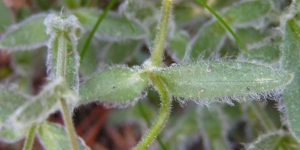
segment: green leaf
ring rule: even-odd
[[[8,143],[12,143],[16,142],[26,135],[26,132],[29,130],[25,129],[17,132],[13,130],[14,129],[9,126],[10,125],[1,126],[0,124],[0,140],[4,141]]]
[[[236,33],[239,38],[240,38],[242,42],[243,41],[248,44],[257,43],[255,42],[260,42],[265,38],[271,35],[270,34],[269,32],[274,32],[274,30],[268,31],[266,31],[262,29],[259,30],[254,28],[255,27],[249,27],[247,28],[242,28],[236,29]]]
[[[225,20],[230,24],[241,24],[248,23],[256,19],[260,18],[268,13],[271,9],[271,4],[269,0],[251,0],[247,1],[242,1],[239,3],[228,9],[224,14],[224,20]]]
[[[112,42],[106,47],[102,53],[101,59],[99,60],[103,60],[105,64],[121,64],[125,62],[130,60],[133,57],[137,50],[139,50],[140,46],[140,41],[138,40],[125,40],[127,41],[116,42]]]
[[[48,122],[44,122],[39,126],[38,133],[38,134],[43,145],[47,150],[71,150],[70,142],[68,136],[67,131],[60,125]],[[90,150],[90,148],[86,146],[85,142],[81,139],[82,138],[77,137],[77,142],[79,149],[80,150]]]
[[[6,33],[3,36],[0,42],[0,48],[4,48],[12,50],[28,50],[37,48],[46,45],[46,41],[50,38],[46,34],[46,29],[44,25],[43,24],[45,18],[45,14],[40,14],[31,17],[20,23],[8,29]]]
[[[49,14],[45,20],[44,23],[47,28],[47,34],[51,34],[51,39],[49,40],[48,49],[48,58],[47,69],[50,74],[50,79],[55,79],[61,76],[65,77],[68,86],[76,92],[78,91],[79,83],[78,71],[79,69],[79,63],[80,59],[77,50],[78,33],[82,31],[79,23],[76,17],[72,15],[65,17],[58,16],[54,14]]]
[[[273,63],[279,60],[280,58],[281,53],[280,49],[281,39],[280,37],[274,37],[276,38],[267,39],[269,40],[260,43],[256,43],[249,51],[250,52],[250,56],[245,56],[243,57],[251,60],[253,60],[264,63]]]
[[[2,87],[0,89],[0,124],[6,122],[6,121],[11,114],[19,107],[26,102],[26,97],[22,95],[6,89]]]
[[[295,75],[293,82],[286,87],[283,94],[284,103],[285,107],[285,111],[287,116],[287,120],[291,131],[296,136],[299,141],[300,139],[300,130],[299,126],[300,118],[299,113],[300,115],[300,100],[299,102],[300,96],[300,65],[299,67],[300,61],[300,47],[299,43],[300,39],[300,27],[295,20],[288,20],[286,24],[285,34],[282,45],[282,50],[283,54],[282,65],[283,69],[287,70],[288,71],[294,72],[294,77]]]
[[[129,18],[128,18],[131,23],[132,26],[136,32],[136,34],[131,31],[131,28],[126,19],[121,15],[111,12],[110,11],[102,22],[96,33],[96,37],[102,38],[107,40],[107,38],[126,38],[141,39],[139,38],[145,37],[146,34],[144,28],[139,24],[135,21]],[[88,9],[81,9],[73,12],[77,17],[82,25],[86,28],[90,30],[92,29],[102,11],[98,10]]]
[[[195,105],[190,106],[186,107],[185,106],[184,112],[180,113],[180,115],[171,115],[169,120],[169,124],[173,124],[170,129],[166,130],[165,134],[161,134],[163,137],[164,141],[163,141],[166,145],[170,145],[172,147],[169,149],[177,149],[179,145],[189,143],[191,139],[195,139],[195,135],[199,134],[199,125],[197,120],[198,118],[194,116],[198,116],[197,109],[200,108]],[[168,132],[171,131],[173,132]]]
[[[223,138],[224,131],[223,126],[225,126],[222,119],[222,115],[220,111],[221,107],[220,105],[213,105],[212,107],[210,106],[209,108],[203,107],[200,108],[200,121],[199,126],[201,127],[201,131],[207,136],[205,136],[209,142],[211,150],[226,150],[230,149],[226,144],[225,138]]]
[[[281,71],[277,71],[269,67],[249,63],[245,62],[227,62],[209,61],[204,62],[186,65],[172,67],[155,71],[156,73],[162,80],[165,83],[171,94],[177,97],[188,98],[211,98],[240,95],[260,93],[283,87],[290,82],[294,75]]]
[[[13,17],[9,9],[4,5],[3,1],[0,1],[0,12],[1,16],[0,23],[0,32],[1,32],[5,31],[7,27],[13,23],[13,19],[12,19]]]
[[[156,2],[152,1],[148,1],[142,0],[144,1],[138,0],[132,0],[130,1],[125,1],[121,4],[122,6],[120,10],[124,12],[125,12],[126,16],[127,14],[136,18],[141,21],[149,20],[149,18],[151,18],[150,20],[152,20],[153,19],[155,15],[154,12],[159,10],[155,7],[156,3],[155,5]]]
[[[84,56],[84,59],[81,58],[80,71],[80,72],[83,76],[84,77],[90,75],[96,71],[97,69],[99,60],[98,59],[98,54],[95,52],[100,51],[106,46],[107,42],[98,41],[94,40],[96,41],[91,42],[88,46]],[[78,44],[78,49],[81,51],[89,35],[87,34],[85,34],[79,39]],[[97,43],[97,45],[94,45],[94,43]]]
[[[11,127],[11,125],[5,125],[6,122],[11,114],[13,114],[22,104],[26,103],[26,97],[22,95],[12,91],[6,89],[2,87],[0,89],[0,133],[0,139],[4,140],[7,142],[14,142],[20,138],[26,133],[23,131],[19,132],[15,132]]]
[[[251,144],[247,146],[246,150],[272,150],[299,150],[300,146],[296,139],[288,133],[283,131],[278,131],[278,132],[267,134],[259,137],[258,140]]]
[[[194,59],[198,59],[199,57],[200,56],[206,58],[207,58],[214,52],[220,49],[223,44],[223,42],[222,42],[224,39],[226,31],[222,24],[220,22],[216,21],[214,22],[212,22],[206,25],[198,31],[199,32],[195,35],[190,44],[191,44],[191,49],[189,50],[188,48],[189,56],[192,57]]]
[[[81,85],[79,91],[81,99],[80,103],[85,103],[97,100],[108,102],[108,104],[115,104],[119,107],[125,107],[128,105],[132,105],[138,100],[139,96],[145,88],[147,86],[148,82],[147,74],[137,69],[133,69],[120,67],[117,67],[97,74],[91,78]]]
[[[171,56],[176,58],[174,59],[179,61],[183,59],[185,55],[186,51],[187,45],[190,40],[187,33],[186,35],[186,33],[179,30],[175,30],[174,35],[170,37],[169,45],[171,49]]]
[[[176,23],[181,24],[181,23],[183,24],[187,22],[192,20],[193,19],[202,15],[207,15],[203,12],[202,8],[199,8],[197,4],[193,1],[181,1],[177,3],[176,3],[173,10],[174,12],[174,16],[177,16],[173,19],[175,19]]]
[[[58,78],[57,80],[51,82],[47,85],[44,88],[39,94],[28,101],[23,105],[19,107],[16,110],[10,117],[8,121],[8,124],[10,124],[17,130],[24,128],[33,124],[34,123],[39,123],[46,119],[48,115],[56,111],[60,108],[59,101],[62,97],[64,99],[69,103],[73,103],[77,101],[77,97],[75,93],[68,88],[66,83],[62,78]]]

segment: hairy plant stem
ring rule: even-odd
[[[153,84],[156,88],[160,96],[161,100],[161,106],[160,111],[157,118],[150,129],[146,135],[144,135],[142,139],[134,149],[135,150],[144,150],[148,147],[161,131],[168,119],[170,114],[171,108],[171,104],[172,100],[170,95],[162,81],[156,75],[151,72],[149,72],[149,76]]]
[[[66,73],[67,57],[67,45],[68,41],[64,34],[62,33],[60,33],[58,39],[58,48],[57,57],[56,72],[55,74],[56,78],[61,77],[65,78]],[[61,98],[60,101],[61,108],[64,120],[65,126],[67,130],[68,136],[71,144],[72,150],[78,150],[77,142],[74,128],[71,116],[65,99]]]
[[[151,62],[153,66],[161,66],[162,64],[164,49],[165,38],[166,38],[168,24],[170,16],[172,5],[172,0],[164,0],[163,2],[163,6],[162,6],[160,22],[158,28],[158,30],[156,36],[154,45],[154,49],[152,51],[151,58]]]
[[[23,147],[23,150],[32,150],[33,142],[34,144],[35,133],[37,126],[38,125],[35,124],[31,125],[31,126],[28,133],[27,134],[26,140]]]
[[[73,150],[78,150],[77,142],[76,138],[75,131],[72,121],[71,115],[70,113],[66,102],[65,99],[60,99],[60,101],[63,117],[65,125],[67,129],[68,134],[70,141],[72,149]]]
[[[147,114],[144,110],[141,104],[141,102],[138,102],[138,107],[140,112],[142,116],[146,122],[148,127],[152,126],[151,125],[150,119],[149,118]],[[160,137],[161,136],[157,136],[157,140],[159,144],[161,149],[163,150],[167,150],[167,149],[163,143]]]

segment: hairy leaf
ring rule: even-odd
[[[14,128],[18,130],[26,127],[32,125],[32,124],[37,122],[38,123],[44,120],[48,117],[48,115],[56,111],[60,108],[59,101],[62,98],[66,100],[67,102],[72,103],[72,102],[77,100],[77,97],[75,93],[68,88],[66,83],[62,78],[58,78],[57,80],[51,82],[47,85],[44,88],[38,95],[17,109],[16,110],[10,117],[8,121]]]
[[[225,138],[223,138],[224,131],[223,126],[225,126],[223,120],[222,115],[220,110],[221,106],[219,105],[213,105],[213,106],[208,109],[209,108],[203,107],[199,108],[200,110],[199,126],[206,136],[205,138],[208,138],[205,140],[209,141],[209,146],[211,150],[225,150],[230,149],[226,144],[228,141],[225,140]],[[209,149],[208,146],[207,149]]]
[[[25,129],[21,131],[15,132],[17,131],[14,131],[12,127],[8,125],[1,126],[0,124],[0,140],[4,141],[8,143],[12,143],[16,142],[26,135],[26,133],[28,130],[29,129]]]
[[[179,97],[188,98],[208,98],[221,97],[235,95],[240,95],[249,94],[260,93],[268,91],[282,87],[290,82],[294,75],[281,71],[277,71],[271,68],[264,66],[243,62],[227,62],[210,61],[200,63],[178,66],[159,70],[155,71],[166,85],[172,95]]]
[[[40,140],[43,144],[47,150],[70,150],[71,148],[70,143],[67,132],[63,127],[63,126],[56,124],[48,122],[44,122],[39,126],[38,133]],[[77,143],[79,148],[79,150],[88,150],[91,149],[87,147],[82,139],[78,137]]]
[[[127,41],[116,42],[112,42],[106,47],[102,53],[101,59],[99,60],[103,60],[105,64],[121,64],[125,62],[130,60],[134,55],[136,51],[140,48],[140,41],[138,40],[125,40]]]
[[[278,61],[280,58],[280,53],[281,55],[280,48],[281,38],[279,37],[275,38],[273,38],[269,40],[259,43],[251,48],[249,52],[250,52],[250,56],[245,56],[244,54],[244,57],[249,59],[251,60],[255,60],[264,63],[272,63]]]
[[[269,32],[274,32],[274,30],[269,31],[269,30],[266,31],[261,29],[261,30],[256,29],[253,27],[250,27],[246,28],[242,28],[236,29],[236,33],[239,38],[243,41],[247,42],[247,44],[250,44],[260,42],[265,38],[271,35],[270,34]]]
[[[252,0],[248,1],[244,1],[237,4],[227,10],[223,15],[226,21],[228,21],[229,24],[239,24],[248,23],[267,14],[271,9],[271,2],[268,0]]]
[[[300,147],[300,146],[296,139],[288,133],[283,131],[278,131],[278,132],[267,134],[259,137],[258,140],[251,144],[247,146],[246,150],[265,150],[269,149],[278,150],[298,150]]]
[[[179,115],[171,115],[169,120],[169,124],[175,124],[172,126],[170,126],[170,130],[169,128],[166,134],[162,134],[164,140],[164,144],[169,145],[170,149],[178,149],[178,146],[181,145],[191,142],[191,139],[195,140],[199,139],[198,135],[200,131],[199,130],[198,118],[194,116],[198,116],[197,109],[200,108],[195,105],[191,106],[185,107],[184,112],[182,112],[179,117]],[[180,122],[184,122],[185,123],[180,123]],[[168,132],[168,131],[172,131],[170,132]]]
[[[96,36],[98,33],[98,37],[100,34],[100,38],[104,37],[119,38],[131,38],[138,39],[145,36],[145,32],[142,26],[137,23],[136,21],[130,20],[129,20],[132,26],[136,32],[136,34],[134,34],[131,30],[130,26],[127,22],[127,20],[120,15],[110,12],[101,23],[98,29],[97,28]],[[78,18],[80,22],[86,28],[90,30],[92,29],[102,11],[98,10],[85,9],[81,9],[74,12],[73,12]]]
[[[12,17],[13,19],[13,17],[9,9],[5,6],[3,1],[0,1],[0,12],[1,16],[0,23],[0,32],[6,31],[5,30],[13,21]]]
[[[194,59],[198,59],[199,55],[201,57],[207,58],[210,57],[213,52],[220,49],[223,43],[224,38],[226,31],[222,24],[220,22],[216,21],[208,24],[201,28],[198,32],[194,37],[190,43],[191,44],[191,48],[190,50],[188,49],[190,55],[188,55]]]
[[[107,45],[107,42],[97,41],[92,41],[87,48],[87,50],[84,56],[84,58],[81,58],[80,68],[80,72],[83,77],[90,75],[96,71],[97,69],[99,60],[98,59],[98,54],[95,52],[100,51]],[[79,39],[78,44],[78,49],[81,50],[82,50],[85,43],[88,37],[88,34],[85,34]],[[97,43],[97,45],[95,44],[93,43]]]
[[[77,51],[78,31],[79,33],[81,28],[77,18],[73,15],[66,17],[67,18],[51,14],[45,19],[44,23],[46,27],[47,34],[52,35],[48,45],[48,59],[47,68],[50,73],[50,79],[55,79],[60,76],[64,76],[67,82],[68,86],[72,89],[77,92],[78,91],[79,81],[78,73],[79,67],[79,63],[80,59]]]
[[[45,14],[40,14],[31,17],[20,23],[14,26],[10,27],[7,31],[3,36],[0,42],[0,48],[6,48],[12,50],[28,50],[33,49],[46,45],[46,41],[50,38],[46,34],[45,29],[46,31],[45,25],[44,27],[43,22],[45,18]]]
[[[169,45],[171,49],[171,53],[172,57],[175,57],[175,59],[179,60],[179,61],[183,59],[185,55],[188,42],[189,42],[189,38],[187,34],[179,30],[175,30],[174,34],[171,38],[169,42]]]
[[[300,139],[300,130],[299,126],[300,118],[299,113],[300,115],[300,100],[299,102],[300,96],[300,65],[299,67],[300,61],[300,47],[299,43],[300,39],[300,27],[295,20],[288,20],[286,26],[286,30],[282,45],[283,57],[283,67],[284,69],[289,71],[294,72],[294,77],[295,75],[293,82],[285,88],[283,95],[284,102],[287,119],[290,129],[294,134],[297,138],[299,141]]]
[[[138,97],[148,84],[147,74],[140,71],[136,69],[117,67],[97,74],[91,78],[81,85],[79,91],[81,98],[80,103],[85,103],[97,100],[105,101],[111,103],[122,104],[127,103]]]
[[[0,125],[5,122],[12,113],[19,107],[26,102],[26,97],[23,96],[19,94],[1,87],[0,90]]]

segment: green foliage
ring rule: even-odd
[[[6,31],[6,33],[2,38],[0,42],[0,47],[4,48],[8,48],[12,50],[23,50],[34,49],[43,46],[49,37],[49,36],[46,35],[45,29],[46,29],[44,25],[43,26],[43,22],[45,18],[45,14],[39,14],[41,15],[36,15],[29,18],[17,25],[12,27]]]
[[[10,13],[10,10],[5,6],[3,1],[0,1],[0,12],[1,16],[0,25],[0,32],[6,31],[5,30],[13,21],[12,17]]]
[[[38,131],[39,136],[42,143],[48,150],[64,150],[71,149],[70,145],[68,143],[70,142],[67,135],[67,131],[60,125],[48,122],[44,122],[37,128],[39,128]],[[89,149],[84,143],[81,138],[79,138],[77,139],[79,144],[78,143],[79,150],[89,150]]]
[[[137,22],[133,20],[128,20],[130,21],[132,26],[135,30],[135,34],[130,30],[130,26],[127,22],[126,18],[125,18],[121,15],[116,14],[111,12],[106,17],[101,24],[101,27],[97,29],[96,37],[103,38],[139,38],[145,36],[145,32],[142,26],[137,23]],[[78,18],[79,21],[86,29],[91,30],[98,18],[98,17],[102,12],[101,10],[87,9],[81,9],[73,12]]]
[[[45,6],[43,0],[34,0],[34,10],[29,6],[24,6],[15,13],[9,10],[1,0],[0,5],[0,12],[3,17],[0,21],[0,48],[10,51],[13,61],[9,66],[13,72],[1,83],[0,94],[0,139],[12,143],[26,135],[27,139],[24,148],[29,150],[36,134],[45,149],[89,149],[80,138],[76,136],[70,115],[76,106],[97,101],[108,107],[124,107],[133,106],[139,99],[146,99],[137,106],[116,112],[115,110],[110,117],[110,124],[114,125],[122,121],[134,119],[138,125],[145,121],[150,128],[134,149],[146,149],[161,131],[169,118],[170,122],[158,138],[159,146],[153,145],[155,149],[190,149],[200,141],[202,149],[234,149],[245,148],[239,143],[247,143],[246,149],[299,149],[300,128],[298,127],[299,117],[299,53],[300,27],[298,22],[300,5],[298,1],[254,0],[238,0],[216,1],[211,0],[201,1],[169,1],[125,0],[116,4],[105,1],[96,4],[92,1],[66,0],[55,4],[49,1]],[[27,93],[34,91],[31,85],[35,75],[40,69],[47,73],[47,82],[35,97]],[[62,111],[65,127],[45,121],[49,115],[58,110]],[[276,101],[267,103],[278,106],[276,108],[259,102],[250,102],[250,100],[269,100],[270,98]],[[42,12],[48,9],[54,9],[53,13],[47,16]],[[187,102],[189,100],[208,107],[196,106]],[[184,108],[179,108],[177,103],[173,103],[173,99],[177,100]],[[229,106],[213,102],[229,103],[236,106]],[[19,88],[8,88],[4,85],[15,85]],[[158,98],[161,107],[157,113]],[[14,20],[24,20],[13,25]],[[94,36],[89,32],[96,28]],[[157,115],[151,126],[150,120]],[[47,71],[41,69],[45,63]],[[0,74],[6,71],[0,67]],[[118,64],[112,67],[105,67],[107,65]],[[46,55],[44,51],[46,45],[48,49]],[[37,14],[28,17],[33,11]],[[94,26],[99,19],[99,26]],[[246,52],[241,51],[240,45]],[[40,52],[33,52],[37,48]],[[105,11],[103,6],[108,5]]]
[[[260,1],[262,0],[254,0],[250,1],[245,1],[237,4],[232,7],[224,13],[224,17],[226,21],[228,21],[229,24],[241,24],[248,23],[254,20],[262,17],[268,13],[270,11],[271,7],[271,2],[268,0]]]
[[[297,140],[292,136],[288,133],[283,131],[277,131],[279,132],[272,133],[265,135],[262,136],[256,141],[254,143],[247,146],[247,150],[260,150],[271,149],[275,149],[294,150],[298,150],[299,148]]]
[[[148,84],[148,81],[146,73],[140,70],[136,69],[132,69],[119,67],[108,70],[101,73],[97,74],[89,79],[83,84],[81,84],[79,93],[81,97],[81,103],[89,102],[95,100],[103,100],[109,103],[114,103],[118,104],[118,101],[121,105],[123,103],[125,104],[138,97]]]
[[[176,66],[156,71],[155,72],[161,79],[165,84],[171,94],[178,97],[189,98],[206,98],[223,97],[233,95],[244,95],[253,93],[260,93],[272,90],[285,85],[290,82],[294,75],[280,71],[276,71],[272,68],[256,65],[250,63],[238,62],[224,62],[210,61],[208,62],[204,62],[193,64],[184,65]]]
[[[5,106],[4,105],[7,107],[1,107],[0,110],[0,121],[1,123],[6,122],[10,114],[12,114],[18,107],[26,102],[26,97],[23,96],[19,94],[12,91],[6,89],[2,87],[0,91],[0,100],[1,106]]]
[[[294,107],[300,105],[300,103],[297,99],[299,98],[299,93],[300,87],[299,85],[300,81],[299,76],[300,78],[300,74],[299,62],[300,48],[298,43],[300,38],[299,34],[300,32],[300,27],[295,20],[292,19],[287,21],[286,28],[286,33],[284,37],[283,44],[283,66],[286,70],[293,71],[295,75],[295,78],[293,82],[289,85],[287,87],[284,91],[283,97],[285,101],[287,120],[290,128],[293,132],[299,141],[300,135],[300,130],[297,124],[300,119],[298,113],[299,115],[300,111],[297,107]]]
[[[68,102],[76,101],[76,94],[69,90],[66,84],[63,79],[60,78],[52,82],[51,82],[46,86],[44,88],[37,96],[28,101],[17,109],[16,110],[10,117],[8,121],[11,125],[15,127],[16,130],[19,130],[29,126],[33,124],[33,123],[37,123],[41,122],[47,118],[49,114],[53,113],[59,109],[59,105],[58,100],[62,98],[67,99],[70,101]]]

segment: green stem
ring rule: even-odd
[[[124,12],[123,11],[122,16],[123,16],[130,27],[133,33],[136,35],[136,32],[130,21],[129,21]]]
[[[27,137],[23,147],[23,150],[32,150],[33,142],[34,144],[35,133],[37,125],[35,124],[33,124],[30,128],[28,134],[27,132]]]
[[[201,0],[197,0],[197,1],[212,13],[223,25],[231,34],[237,42],[244,50],[248,57],[249,55],[250,57],[250,54],[248,50],[241,40],[238,37],[231,28],[222,18],[222,17],[219,16],[218,13],[217,13],[210,7],[204,2]]]
[[[140,112],[142,116],[146,122],[148,127],[150,127],[151,123],[149,118],[147,114],[144,110],[141,104],[141,102],[138,102],[138,107]],[[162,150],[167,150],[167,149],[163,143],[160,137],[161,136],[157,136],[157,140]]]
[[[98,27],[108,12],[115,4],[117,0],[112,0],[109,4],[105,9],[98,19],[92,30],[87,39],[80,54],[81,61],[81,63],[83,59],[89,45]]]
[[[158,28],[158,29],[155,40],[154,48],[151,55],[151,62],[153,66],[161,66],[163,57],[164,47],[165,40],[167,32],[168,24],[169,19],[172,5],[172,0],[164,0],[163,3],[160,21]]]
[[[64,99],[60,99],[61,107],[63,115],[64,122],[67,129],[68,134],[72,149],[73,150],[78,150],[78,147],[76,137],[75,131],[72,120],[71,115],[68,108],[66,101]]]
[[[160,111],[157,118],[152,126],[146,135],[144,135],[142,139],[134,149],[135,150],[144,150],[148,147],[161,131],[164,126],[166,122],[169,117],[171,109],[171,104],[172,100],[165,86],[159,78],[154,74],[150,72],[149,75],[150,78],[153,84],[156,88],[160,96],[161,100],[161,106]]]

